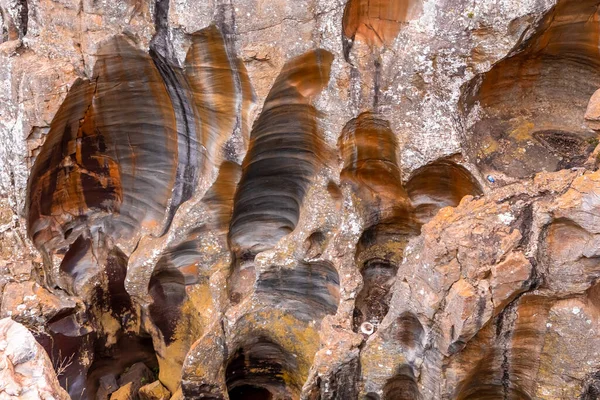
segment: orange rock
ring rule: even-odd
[[[381,46],[382,45],[390,45],[397,35],[402,26],[412,19],[420,12],[422,7],[421,0],[349,0],[344,11],[343,26],[344,35],[348,38],[362,40],[369,44]]]

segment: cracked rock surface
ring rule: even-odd
[[[125,0],[0,0],[0,319],[0,399],[339,399],[399,400],[404,399],[600,399],[600,145],[600,0]]]

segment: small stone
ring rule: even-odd
[[[170,392],[162,385],[160,381],[157,380],[149,384],[142,387],[139,391],[139,396],[140,400],[168,400],[170,397]]]
[[[133,400],[139,398],[134,392],[134,387],[133,383],[130,382],[120,388],[111,395],[110,400]]]

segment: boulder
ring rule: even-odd
[[[170,399],[170,393],[158,380],[151,383],[140,388],[139,392],[139,396],[140,400],[166,400]]]
[[[22,325],[8,318],[3,318],[0,322],[0,399],[20,399],[65,400],[70,399],[69,395],[61,388],[49,357],[45,351],[36,341],[32,334]]]

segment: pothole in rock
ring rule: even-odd
[[[325,262],[314,262],[308,263],[300,262],[293,269],[281,267],[272,269],[261,274],[257,286],[256,292],[262,301],[269,303],[275,308],[285,310],[301,320],[306,321],[319,321],[326,315],[332,315],[336,313],[340,298],[340,283],[338,273],[331,263]]]
[[[477,77],[467,86],[462,100],[467,113],[474,112],[476,121],[469,129],[470,139],[467,143],[470,155],[484,174],[499,172],[513,178],[523,178],[542,171],[555,171],[566,168],[581,166],[597,144],[596,134],[584,126],[584,115],[589,99],[600,85],[600,51],[597,44],[600,38],[599,17],[596,0],[575,1],[561,0],[540,24],[532,38],[522,45],[518,53],[496,64],[489,72]]]
[[[389,303],[391,296],[390,290],[396,275],[397,267],[388,261],[379,259],[374,259],[366,262],[361,271],[363,278],[363,287],[356,299],[356,304],[354,312],[354,328],[356,332],[361,331],[366,334],[373,333],[368,324],[375,327],[383,320],[389,309]]]
[[[274,247],[280,239],[294,230],[298,222],[303,201],[308,188],[324,158],[323,151],[324,144],[317,130],[317,110],[310,103],[310,98],[324,89],[328,82],[333,55],[325,50],[317,49],[292,59],[285,64],[266,99],[261,113],[255,122],[251,133],[248,151],[243,163],[243,172],[236,192],[229,236],[230,249],[239,256],[250,253],[254,255]]]
[[[245,400],[249,399],[264,400],[277,399],[282,400],[291,398],[291,394],[286,384],[286,377],[294,374],[297,369],[297,363],[295,358],[280,346],[263,337],[256,337],[248,340],[235,352],[227,364],[226,373],[226,384],[230,400]]]
[[[409,179],[405,187],[412,204],[415,208],[415,214],[416,220],[423,224],[427,222],[434,217],[441,208],[448,207],[456,207],[464,197],[468,195],[477,196],[483,194],[481,186],[469,171],[464,167],[452,161],[446,159],[442,159],[426,165],[416,170]]]
[[[407,365],[404,365],[399,368],[397,372],[392,378],[388,380],[383,389],[383,395],[382,400],[412,400],[421,398],[419,392],[415,377],[411,367]]]

